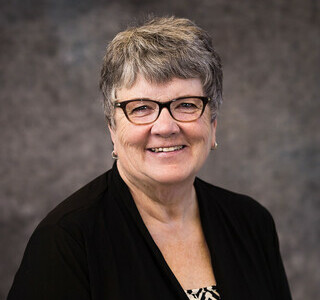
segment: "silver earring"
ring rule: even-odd
[[[117,160],[118,159],[118,155],[114,152],[116,151],[112,151],[111,155],[114,160]]]
[[[216,150],[218,146],[217,142],[215,142],[213,148],[212,146],[211,150]]]

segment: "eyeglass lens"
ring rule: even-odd
[[[159,103],[148,100],[137,100],[129,102],[126,106],[126,113],[129,120],[134,123],[139,124],[143,124],[150,123],[154,121],[158,118],[159,114]],[[185,98],[176,100],[170,103],[170,110],[172,117],[178,121],[182,121],[186,122],[195,120],[200,117],[203,109],[203,101],[198,98]]]

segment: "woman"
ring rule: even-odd
[[[268,211],[252,199],[208,184],[195,177],[211,150],[217,147],[215,134],[217,125],[216,114],[222,98],[222,73],[220,60],[207,33],[188,20],[173,18],[156,19],[118,34],[109,45],[104,58],[101,76],[101,88],[103,92],[105,112],[114,147],[112,155],[116,162],[111,170],[97,178],[63,202],[44,219],[31,237],[8,299],[179,299],[291,299],[286,277],[281,260],[274,223]]]

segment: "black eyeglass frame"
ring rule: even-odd
[[[185,97],[181,97],[165,102],[161,102],[149,99],[134,99],[118,102],[116,101],[114,104],[114,108],[118,107],[122,109],[127,119],[132,123],[138,125],[145,125],[150,124],[156,121],[159,117],[163,108],[167,108],[172,118],[177,121],[186,123],[188,122],[192,122],[198,119],[202,116],[207,104],[211,101],[211,97],[199,96],[183,96]],[[146,101],[155,103],[158,105],[159,109],[157,117],[152,122],[142,123],[136,123],[131,120],[128,116],[126,109],[127,104],[132,102],[134,101]],[[170,108],[171,103],[178,101],[179,100],[188,99],[190,98],[194,98],[202,100],[203,104],[202,110],[200,114],[197,118],[192,120],[186,121],[177,120],[173,115]]]

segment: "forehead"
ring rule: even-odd
[[[138,75],[136,80],[132,87],[124,87],[117,90],[117,100],[128,100],[138,98],[146,98],[156,100],[160,100],[165,101],[184,96],[203,96],[203,87],[201,82],[199,78],[195,78],[185,79],[175,78],[165,83],[151,83],[142,76]]]

